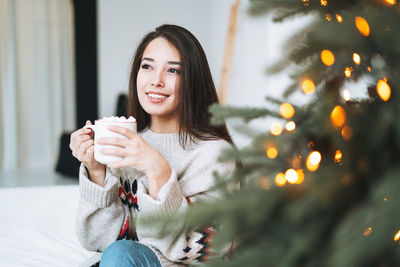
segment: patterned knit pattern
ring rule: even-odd
[[[212,253],[212,239],[216,235],[212,227],[207,227],[186,235],[180,235],[184,222],[178,219],[180,215],[198,200],[212,201],[218,198],[215,192],[209,191],[214,183],[213,171],[216,171],[221,174],[229,172],[233,169],[233,164],[220,163],[217,159],[222,149],[229,145],[224,140],[200,141],[193,143],[184,149],[179,145],[179,134],[158,134],[148,130],[139,134],[144,139],[164,156],[171,168],[171,175],[168,181],[160,190],[156,200],[148,195],[148,188],[147,177],[141,172],[133,168],[109,169],[107,167],[105,186],[101,187],[91,182],[87,177],[86,169],[81,166],[80,175],[81,199],[78,211],[76,227],[79,241],[87,250],[102,251],[114,241],[124,239],[132,239],[150,247],[156,254],[162,266],[184,266],[191,263],[205,261]],[[159,219],[148,221],[149,216],[158,216]],[[169,231],[167,235],[160,235],[165,227]]]

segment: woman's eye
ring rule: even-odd
[[[180,73],[179,72],[179,70],[177,69],[172,68],[168,70],[170,71],[169,72],[176,74]]]
[[[143,64],[142,67],[144,69],[151,69],[150,65],[146,64]]]

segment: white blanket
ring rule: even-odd
[[[0,188],[0,266],[27,266],[31,267],[40,266],[77,266],[88,258],[90,258],[95,253],[86,251],[79,243],[76,237],[74,225],[79,196],[79,189],[77,185],[68,186],[31,187],[27,188]]]

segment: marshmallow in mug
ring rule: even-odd
[[[114,125],[126,128],[134,132],[137,132],[136,119],[131,116],[127,119],[124,116],[120,117],[112,116],[114,117],[106,117],[95,121],[95,125],[87,125],[83,128],[91,128],[94,132],[94,156],[95,160],[102,164],[107,165],[113,162],[121,161],[123,159],[120,157],[102,154],[100,151],[103,148],[110,147],[114,147],[110,145],[102,145],[97,143],[97,139],[105,137],[112,137],[127,138],[120,134],[113,132],[107,128],[112,125]]]

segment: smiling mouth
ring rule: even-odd
[[[146,95],[154,99],[164,99],[170,96],[168,95],[160,94],[156,93],[148,92],[150,93],[146,93]]]

